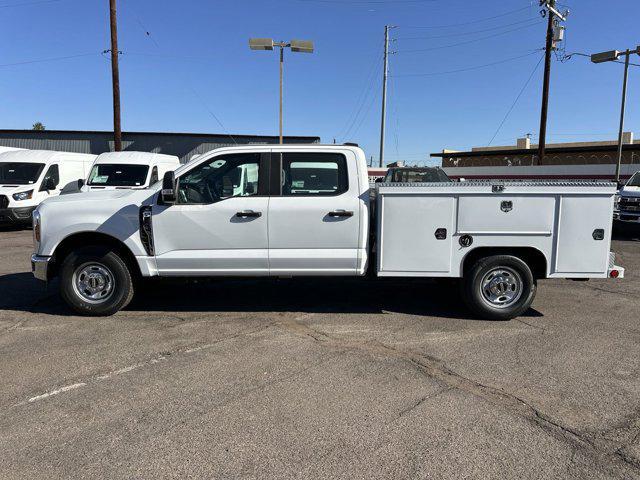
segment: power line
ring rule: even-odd
[[[465,72],[484,68],[505,63],[513,61],[533,55],[539,52],[536,50],[529,53],[522,55],[482,65],[481,65],[453,70],[436,72],[420,73],[416,73],[393,75],[395,77],[411,77],[432,76],[443,75],[447,74]]]
[[[480,41],[493,38],[517,31],[526,29],[544,22],[538,22],[528,25],[508,30],[494,34],[474,39],[456,43],[452,44],[428,48],[424,49],[401,50],[396,53],[413,53],[426,52],[450,48],[471,44]]]
[[[425,29],[430,29],[447,28],[470,25],[484,22],[514,14],[525,10],[530,9],[530,6],[525,7],[509,11],[497,15],[474,20],[460,23],[444,25],[435,25],[413,26],[402,26],[402,28]]]
[[[525,23],[529,23],[531,22],[538,23],[541,21],[537,18],[528,18],[528,19],[521,21],[480,30],[471,31],[467,32],[453,33],[441,35],[422,36],[410,37],[396,37],[396,40],[425,40],[445,38],[464,36],[474,35],[475,34],[498,30],[511,27],[517,25],[521,25]]]
[[[26,2],[16,3],[4,5],[0,5],[0,8],[10,8],[15,7],[28,6],[44,4],[55,3],[60,2],[65,0],[35,0],[37,1]]]
[[[376,67],[380,65],[383,56],[378,53],[372,65],[366,80],[365,82],[366,88],[362,90],[354,109],[349,117],[344,128],[340,130],[345,132],[343,135],[338,135],[338,138],[346,139],[355,125],[361,112],[365,106],[370,93],[374,85]]]
[[[510,107],[503,118],[487,146],[490,146],[500,131],[502,127],[513,110],[522,95],[532,79],[534,75],[541,63],[545,56],[541,56],[541,57],[537,63],[518,94]]]
[[[135,8],[132,3],[126,3],[128,8],[130,8],[136,21],[138,25],[146,36],[148,38],[152,41],[156,48],[160,49],[159,45],[146,27],[141,20]]]
[[[353,5],[385,4],[410,3],[432,3],[438,0],[362,0],[358,1],[354,0],[344,0],[346,1],[338,0],[297,0],[298,2],[303,3],[323,3],[348,6]]]
[[[189,82],[190,81],[185,82],[187,87],[191,92],[200,102],[202,106],[218,124],[222,129],[227,136],[232,140],[235,145],[237,142],[233,136],[229,132],[224,125],[217,115],[208,106],[201,96]],[[158,50],[162,50],[160,46],[156,40],[152,37],[149,30],[145,26],[138,16],[134,14],[136,18],[139,25],[145,33],[146,37],[150,39]]]
[[[361,117],[357,127],[356,128],[353,132],[354,137],[360,129],[363,124],[365,119],[367,119],[373,105],[378,98],[379,95],[374,93],[374,95],[372,95],[371,99],[364,113]]]
[[[102,55],[99,53],[83,53],[85,54],[69,55],[70,56],[53,57],[44,59],[40,59],[24,61],[4,64],[0,64],[0,67],[6,67],[23,65],[49,62],[76,58]]]

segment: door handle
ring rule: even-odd
[[[329,218],[330,217],[352,217],[354,213],[353,211],[337,210],[328,213]]]
[[[261,212],[257,212],[250,210],[244,210],[246,211],[241,211],[236,213],[236,217],[243,218],[254,218],[261,217],[262,213]]]

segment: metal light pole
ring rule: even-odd
[[[273,50],[275,46],[280,48],[279,69],[280,78],[279,79],[279,143],[283,145],[283,87],[284,53],[284,48],[290,48],[292,52],[307,53],[313,53],[314,46],[312,41],[293,40],[289,42],[276,42],[270,38],[253,38],[249,40],[250,50]]]
[[[620,55],[625,55],[625,65],[623,79],[620,119],[618,137],[618,147],[616,168],[615,175],[615,180],[618,185],[620,185],[620,175],[623,152],[623,136],[626,102],[629,64],[630,62],[630,55],[635,54],[640,55],[640,45],[634,50],[626,49],[626,52],[613,51],[603,52],[591,55],[591,61],[594,63],[602,63],[612,61],[617,61]]]
[[[283,145],[283,79],[284,57],[284,47],[281,43],[280,48],[279,76],[279,143]]]
[[[379,167],[382,168],[384,161],[385,135],[386,115],[387,84],[388,76],[388,58],[389,32],[390,26],[385,26],[384,55],[383,77],[382,92],[381,122],[380,139]]]

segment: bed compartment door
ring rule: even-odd
[[[555,273],[566,274],[606,274],[608,269],[608,255],[610,250],[613,204],[612,196],[577,196],[564,196],[560,198],[560,207],[557,244],[555,260]]]
[[[445,274],[451,271],[452,237],[455,233],[455,198],[451,196],[423,195],[383,195],[380,200],[379,235],[378,269],[381,276],[399,273],[418,276],[436,273]]]

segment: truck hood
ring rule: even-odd
[[[139,190],[144,189],[149,187],[144,185],[140,186],[129,186],[125,187],[107,186],[101,186],[85,185],[82,190],[88,192],[110,190]]]
[[[119,189],[117,190],[94,190],[86,192],[80,192],[52,197],[44,201],[42,205],[60,205],[61,208],[65,205],[74,204],[74,209],[94,208],[96,203],[102,203],[106,202],[113,208],[123,204],[131,204],[142,205],[146,199],[153,197],[157,190],[143,190]],[[100,211],[104,210],[104,205],[100,205]]]
[[[618,193],[623,197],[640,197],[640,187],[632,186],[626,186]]]

